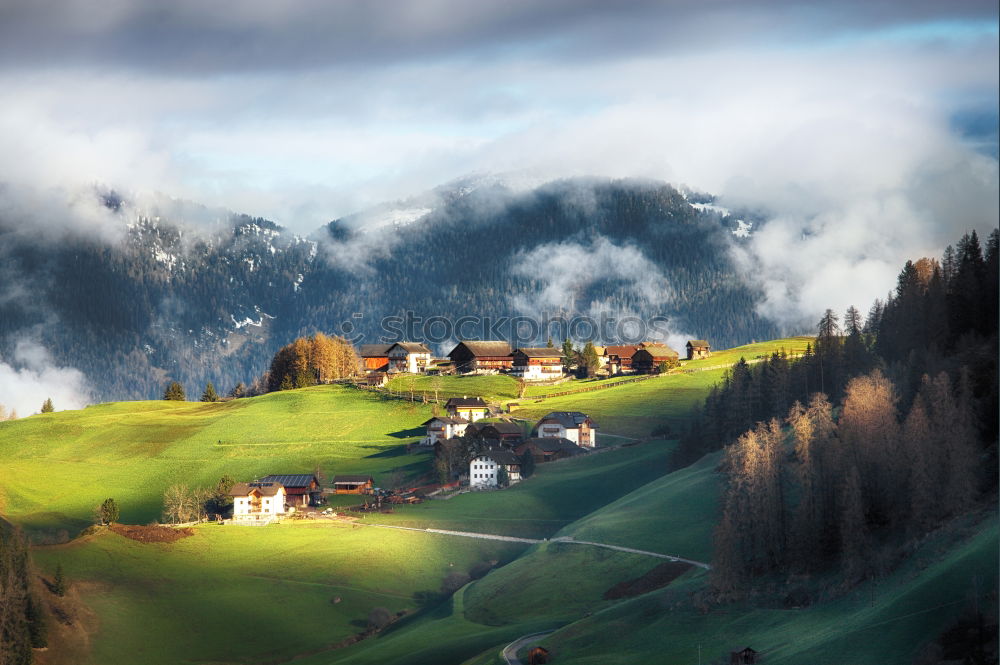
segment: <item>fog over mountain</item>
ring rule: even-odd
[[[91,3],[15,0],[0,7],[0,184],[0,403],[11,404],[51,371],[81,371],[94,385],[93,397],[152,395],[164,377],[246,379],[287,335],[407,306],[434,315],[532,312],[568,301],[567,309],[670,314],[670,335],[715,336],[721,344],[812,327],[824,307],[866,306],[892,286],[900,264],[910,257],[936,254],[967,229],[987,230],[997,224],[997,7],[988,2],[714,2],[531,2],[267,3]],[[661,183],[712,193],[715,209],[687,210]],[[507,244],[483,260],[461,256],[479,249],[462,239],[466,223],[489,248],[497,237]],[[680,261],[681,228],[702,232],[696,254]],[[46,362],[31,369],[17,345],[47,352]],[[753,222],[748,238],[737,237],[738,219]],[[732,303],[694,304],[707,293]],[[717,280],[698,284],[699,269]]]

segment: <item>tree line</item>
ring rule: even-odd
[[[721,467],[727,478],[721,519],[717,526],[713,586],[722,597],[743,595],[763,579],[835,569],[845,585],[888,571],[903,555],[908,545],[997,491],[997,320],[982,313],[997,303],[998,231],[991,232],[984,256],[975,232],[963,236],[956,251],[949,246],[940,262],[928,258],[905,264],[893,293],[873,305],[864,323],[855,307],[847,311],[843,331],[835,314],[828,309],[819,323],[815,346],[796,362],[779,352],[752,368],[742,359],[709,396],[681,442],[677,461],[688,461],[728,443]]]

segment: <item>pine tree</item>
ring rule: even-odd
[[[176,381],[172,381],[166,388],[163,399],[169,401],[183,401],[187,399],[182,385]]]
[[[247,395],[247,391],[246,387],[243,382],[238,382],[230,392],[229,396],[233,398],[241,398]]]
[[[61,597],[64,596],[67,590],[67,586],[62,565],[60,562],[57,566],[52,587],[52,592]]]
[[[43,403],[41,409],[41,413],[50,413],[54,412],[54,407],[51,398],[47,398]]]
[[[562,345],[562,359],[564,371],[569,372],[572,367],[576,364],[576,352],[573,345],[573,343],[567,336]]]
[[[112,498],[108,498],[98,507],[98,516],[99,524],[104,525],[108,525],[116,523],[118,521],[120,514],[119,508],[117,502]]]
[[[600,365],[600,360],[598,354],[594,345],[591,341],[587,341],[582,352],[582,363],[588,377],[593,377]]]
[[[200,399],[201,402],[217,402],[220,400],[219,396],[216,392],[214,386],[212,382],[208,382],[202,395]]]
[[[521,457],[520,462],[521,475],[523,479],[529,477],[534,474],[535,466],[535,461],[531,449],[526,449]]]
[[[291,376],[289,374],[285,374],[280,383],[278,390],[285,391],[294,389],[295,385],[292,380]]]

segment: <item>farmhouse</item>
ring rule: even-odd
[[[372,477],[365,475],[338,475],[333,478],[332,483],[336,494],[370,494],[374,486]]]
[[[507,342],[497,341],[467,341],[459,343],[449,354],[449,358],[455,363],[455,371],[460,373],[490,374],[508,370],[512,367],[511,347]]]
[[[420,444],[431,446],[435,444],[440,440],[445,440],[461,436],[464,434],[469,424],[468,420],[458,417],[442,416],[444,417],[434,417],[423,423],[426,427],[427,434]]]
[[[284,475],[269,475],[261,479],[260,483],[271,483],[279,485],[284,488],[286,506],[292,507],[305,507],[319,504],[322,494],[319,481],[314,474],[288,474]]]
[[[388,354],[389,348],[394,345],[386,344],[367,344],[360,347],[359,354],[362,359],[362,365],[365,372],[386,372],[389,368],[389,358]]]
[[[636,351],[632,357],[632,368],[635,372],[647,374],[657,373],[661,364],[665,363],[669,366],[675,366],[679,360],[679,354],[668,346],[661,344],[648,344]]]
[[[596,442],[598,426],[589,416],[580,412],[552,412],[541,419],[534,428],[533,435],[542,438],[566,438],[576,445],[586,448],[596,448]]]
[[[703,340],[689,340],[686,345],[687,357],[688,360],[711,357],[711,348],[707,341]]]
[[[240,521],[255,521],[268,522],[285,513],[285,504],[286,496],[285,489],[280,483],[255,481],[250,483],[235,483],[229,492],[234,501],[233,518]]]
[[[512,375],[531,381],[557,379],[562,377],[563,370],[562,365],[562,353],[559,348],[520,348],[513,351],[511,355],[512,359]]]
[[[445,406],[447,414],[454,418],[462,418],[470,422],[474,422],[486,416],[489,410],[487,404],[479,397],[470,398],[466,397],[458,398],[457,397],[448,399]]]
[[[502,485],[499,477],[501,469],[506,473],[507,479],[506,485],[514,484],[520,481],[520,460],[511,450],[503,449],[487,449],[470,461],[469,483],[471,488],[476,489],[495,488]]]
[[[518,445],[524,440],[524,432],[521,426],[513,422],[507,421],[499,421],[501,422],[479,423],[478,432],[481,437],[490,441],[492,446],[503,447],[503,446],[512,447]]]
[[[535,462],[540,463],[546,462],[587,453],[587,450],[577,445],[568,439],[560,437],[534,437],[528,439],[513,450],[521,459],[529,450]]]
[[[603,359],[603,363],[609,374],[616,374],[629,373],[631,370],[632,356],[642,345],[611,345],[604,347]]]
[[[431,351],[424,344],[409,342],[398,342],[388,348],[387,353],[390,371],[400,372],[419,373],[423,372],[431,361]]]

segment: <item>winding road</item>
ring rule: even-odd
[[[708,570],[710,569],[710,564],[685,558],[679,556],[620,546],[590,541],[577,540],[570,536],[563,536],[550,539],[536,539],[471,532],[438,529],[432,528],[421,528],[361,522],[355,522],[363,526],[421,532],[441,535],[463,537],[511,542],[520,542],[530,544],[553,542],[573,544],[603,548],[628,553],[653,557],[675,562],[682,562]]]

